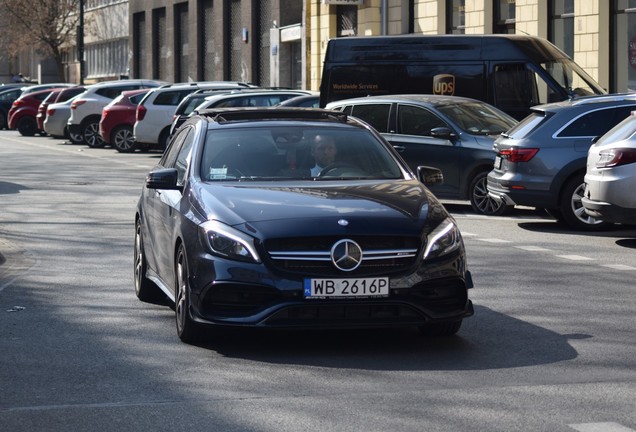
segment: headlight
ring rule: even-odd
[[[260,262],[260,258],[254,246],[254,239],[240,231],[216,221],[208,221],[201,225],[202,234],[206,245],[209,251],[213,254],[235,260],[251,262]]]
[[[426,248],[422,259],[427,259],[436,258],[447,254],[459,249],[462,243],[462,239],[459,230],[453,221],[449,218],[447,218],[435,228],[432,232],[428,234]]]

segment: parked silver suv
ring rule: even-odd
[[[636,94],[617,94],[613,95],[583,97],[567,101],[533,107],[532,113],[512,129],[497,139],[494,145],[496,153],[494,168],[488,175],[487,188],[491,196],[509,205],[522,205],[546,209],[552,215],[572,228],[586,230],[597,229],[603,225],[603,221],[595,218],[586,213],[581,201],[583,195],[587,153],[595,138],[599,137],[628,116],[636,107]]]

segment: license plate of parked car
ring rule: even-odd
[[[494,168],[496,169],[500,169],[501,167],[502,162],[502,158],[498,156],[496,156],[494,162]]]
[[[372,297],[385,297],[389,295],[389,277],[379,277],[377,278],[353,278],[331,279],[304,279],[304,294],[305,298],[342,298],[355,297],[359,298]]]

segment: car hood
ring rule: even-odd
[[[201,182],[194,187],[191,202],[205,219],[221,221],[257,236],[271,237],[280,235],[288,237],[293,234],[306,235],[309,230],[313,235],[345,233],[352,235],[374,233],[380,231],[385,235],[401,235],[419,233],[430,230],[448,215],[445,209],[426,187],[416,180],[397,181],[325,182],[282,183],[274,185],[215,185]]]

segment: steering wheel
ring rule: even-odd
[[[366,173],[356,166],[348,163],[337,162],[332,164],[331,164],[321,170],[317,177],[323,177],[327,176],[334,171],[340,169],[351,169],[354,173],[359,174],[365,175]]]

